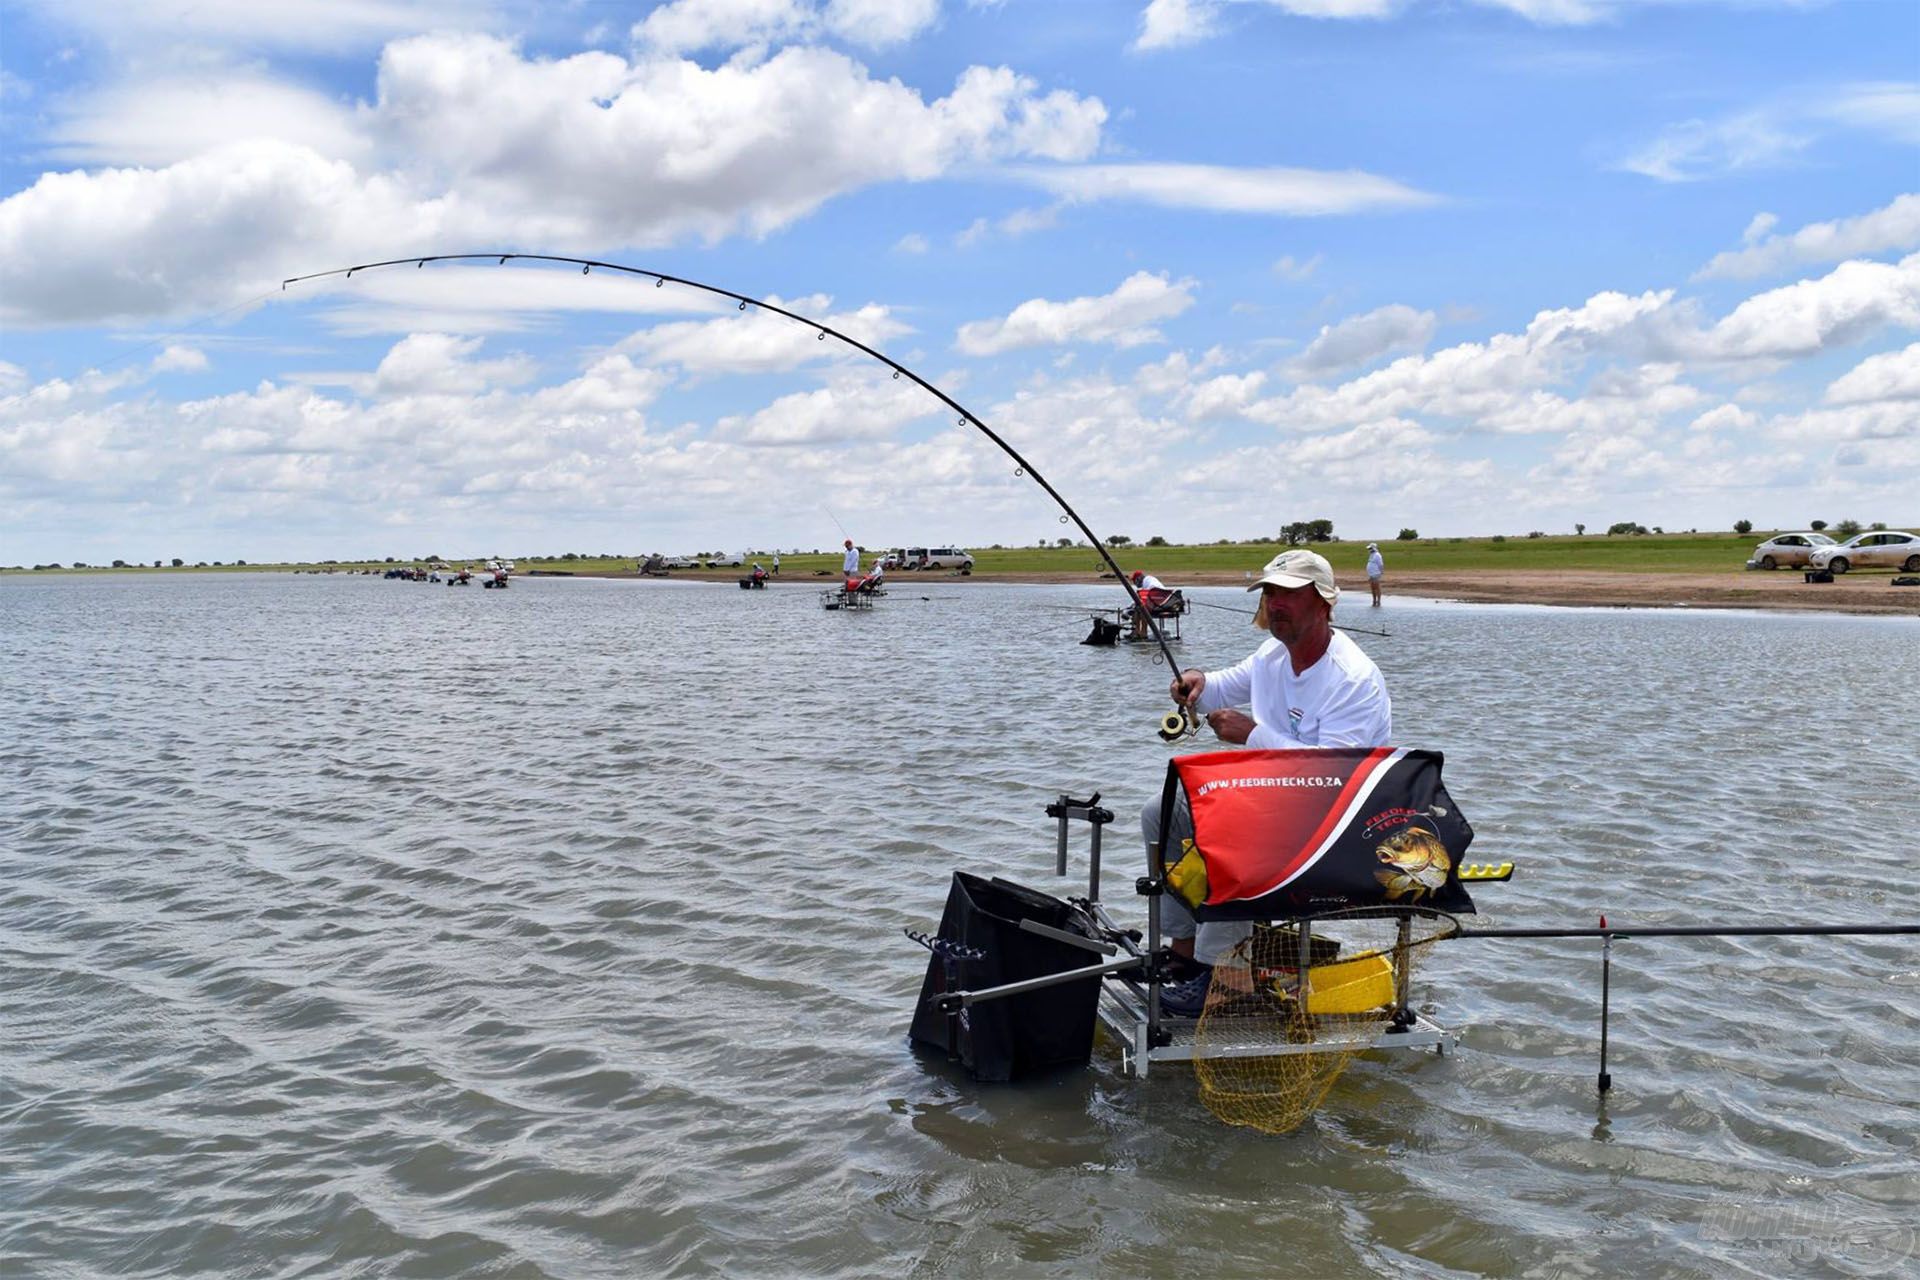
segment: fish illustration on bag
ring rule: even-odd
[[[1377,880],[1385,889],[1389,901],[1407,897],[1415,901],[1444,887],[1453,864],[1437,834],[1422,827],[1409,825],[1377,846],[1376,857],[1386,867],[1374,873]]]

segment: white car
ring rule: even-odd
[[[1752,559],[1761,569],[1772,570],[1783,566],[1794,567],[1808,565],[1815,550],[1837,545],[1834,539],[1817,532],[1779,534],[1760,544],[1753,553]]]
[[[1881,530],[1861,533],[1841,544],[1816,550],[1810,558],[1811,567],[1841,574],[1855,568],[1878,567],[1898,569],[1910,573],[1920,573],[1920,537],[1910,532]]]
[[[709,569],[719,567],[738,567],[744,564],[744,554],[723,554],[710,558],[706,566]]]
[[[662,567],[669,569],[679,569],[684,570],[700,568],[698,561],[684,556],[674,556],[665,558]]]

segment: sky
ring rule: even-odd
[[[581,554],[927,544],[1026,545],[1074,533],[1030,477],[928,393],[808,326],[651,278],[496,260],[382,269],[282,286],[287,278],[417,254],[522,253],[592,258],[715,285],[826,323],[915,370],[1016,447],[1102,537],[1252,540],[1300,519],[1331,518],[1341,538],[1561,533],[1627,520],[1671,530],[1920,521],[1920,3],[1875,0],[558,0],[0,0],[0,563]]]

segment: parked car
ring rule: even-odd
[[[710,569],[718,567],[738,567],[744,564],[744,553],[723,553],[710,558],[706,567]]]
[[[1760,544],[1755,550],[1752,558],[1761,569],[1772,570],[1783,566],[1794,567],[1808,565],[1813,552],[1819,548],[1838,545],[1834,539],[1817,532],[1779,534]]]
[[[1837,574],[1864,567],[1883,567],[1900,569],[1910,573],[1920,572],[1920,536],[1905,531],[1873,531],[1860,534],[1836,546],[1820,548],[1811,555],[1810,564],[1814,569],[1826,569]]]
[[[966,549],[951,547],[937,547],[928,549],[920,567],[931,570],[938,569],[957,569],[964,573],[970,573],[975,560]]]
[[[694,559],[682,556],[675,556],[664,559],[663,567],[669,569],[696,569],[700,567],[698,562]]]

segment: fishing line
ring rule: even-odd
[[[668,273],[597,260],[559,255],[508,253],[462,253],[405,257],[290,277],[281,282],[282,293],[295,284],[338,276],[349,278],[358,272],[405,266],[423,267],[429,263],[496,260],[500,266],[512,261],[575,265],[586,275],[596,268],[656,281],[656,287],[671,283],[736,302],[742,313],[750,307],[784,317],[815,331],[820,340],[830,337],[892,369],[895,378],[906,377],[957,414],[959,424],[977,429],[1016,463],[1016,476],[1027,476],[1040,486],[1063,512],[1059,521],[1076,526],[1118,579],[1142,613],[1169,670],[1180,670],[1161,627],[1102,541],[1052,484],[1003,438],[952,397],[904,365],[872,347],[824,323],[764,300]],[[1182,706],[1165,720],[1180,720],[1184,733],[1198,733],[1198,724],[1187,707]],[[1161,738],[1171,742],[1163,720]]]
[[[1194,605],[1233,613],[1245,620],[1257,616],[1237,607],[1214,604],[1204,601],[1190,598],[1188,602]],[[1362,634],[1386,638],[1392,637],[1390,632],[1329,623],[1334,629],[1356,634]]]

